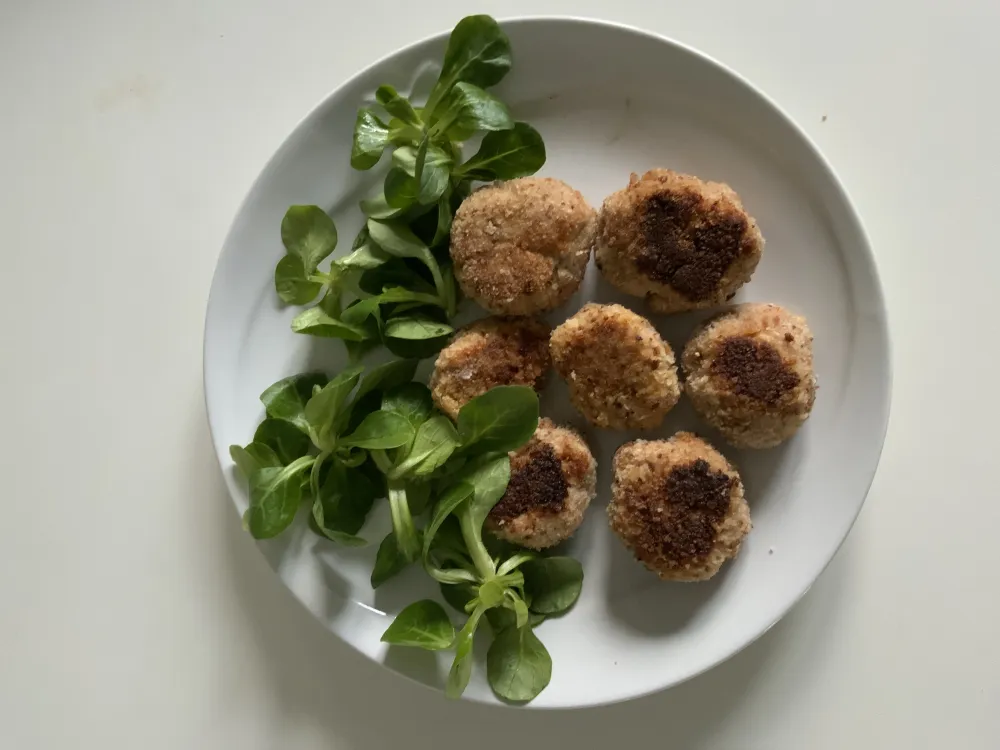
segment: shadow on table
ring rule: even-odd
[[[278,726],[294,727],[296,736],[323,737],[317,746],[357,749],[469,747],[485,750],[552,746],[557,742],[580,748],[603,747],[624,741],[646,740],[687,750],[708,747],[728,721],[754,694],[755,682],[774,667],[768,662],[787,661],[820,647],[836,623],[836,614],[850,569],[842,554],[798,608],[762,638],[722,665],[671,690],[626,703],[577,711],[522,711],[517,715],[516,740],[512,739],[511,709],[448,701],[439,694],[371,662],[327,632],[282,585],[240,523],[218,474],[219,480],[197,500],[204,514],[213,517],[208,525],[217,530],[235,601],[242,610],[241,621],[257,651],[246,656],[257,662],[247,674],[264,675],[275,696],[273,710]],[[212,455],[206,427],[200,422],[192,443],[200,463]]]

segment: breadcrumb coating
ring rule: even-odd
[[[600,427],[619,429],[635,428],[648,429],[658,427],[680,397],[680,388],[673,352],[649,321],[620,305],[589,304],[553,331],[549,347],[555,368],[568,384],[572,403],[591,422]]]
[[[457,210],[452,227],[450,250],[457,280],[464,294],[491,312],[502,315],[531,315],[551,310],[564,303],[580,286],[589,260],[596,229],[596,213],[580,193],[561,181],[551,178],[527,177],[485,186],[468,197]]]
[[[453,419],[467,402],[496,386],[507,385],[525,385],[540,391],[551,368],[551,360],[548,347],[550,329],[544,322],[529,318],[505,318],[490,317],[474,322],[457,332],[450,343],[438,355],[430,382],[433,398],[436,405]]]
[[[767,448],[775,446],[794,435],[808,417],[815,401],[817,383],[813,365],[812,334],[805,319],[775,304],[751,303],[737,306],[708,321],[696,331],[684,349],[682,360],[685,376],[685,389],[695,409],[704,420],[717,429],[730,444],[743,448]]]
[[[746,213],[737,194],[727,184],[703,181],[696,177],[664,169],[654,169],[639,178],[634,174],[628,187],[613,194],[605,200],[599,216],[595,250],[596,264],[609,282],[623,292],[645,298],[654,312],[671,313],[716,306],[730,299],[743,284],[749,281],[761,257],[764,240],[753,218]]]
[[[487,529],[500,539],[531,549],[541,549],[553,546],[569,539],[583,521],[585,512],[596,493],[596,461],[582,437],[572,429],[555,425],[550,419],[542,418],[533,438],[524,446],[511,454],[511,477],[506,493],[491,511],[486,522]]]
[[[640,562],[664,580],[683,581],[707,580],[716,574],[725,561],[736,556],[751,526],[749,510],[740,478],[734,467],[707,442],[690,433],[682,432],[667,440],[629,442],[618,449],[614,457],[612,499],[608,507],[609,525]]]

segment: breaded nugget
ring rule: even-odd
[[[451,231],[451,252],[456,278],[464,294],[495,314],[508,315],[531,315],[550,310],[564,303],[579,287],[589,260],[596,227],[596,214],[580,193],[561,181],[551,178],[528,177],[488,185],[476,191],[463,202],[456,213]]]
[[[606,198],[600,213],[595,250],[596,264],[609,282],[623,292],[645,298],[655,312],[670,313],[716,306],[731,298],[751,277],[762,254],[764,240],[753,218],[746,213],[737,194],[729,186],[662,169],[648,171],[640,180],[634,174],[630,185]]]
[[[457,332],[451,342],[438,355],[430,382],[434,403],[454,420],[461,408],[469,401],[494,387],[504,385],[524,385],[540,390],[551,367],[548,345],[550,329],[544,322],[529,318],[502,318],[490,317],[475,322]]]
[[[814,403],[817,386],[813,368],[812,335],[805,319],[773,304],[746,304],[737,306],[704,324],[690,339],[683,352],[683,365],[686,376],[685,388],[696,411],[734,446],[748,448],[770,448],[791,437],[807,419]]]
[[[568,384],[572,403],[594,425],[616,429],[657,427],[679,399],[680,389],[673,352],[649,321],[620,305],[589,304],[552,332],[550,348],[555,368]]]
[[[610,526],[641,563],[664,580],[685,581],[707,580],[716,574],[725,561],[736,556],[744,538],[751,528],[749,510],[739,475],[730,463],[708,443],[692,434],[681,432],[667,440],[630,442],[619,448],[614,457],[612,499],[608,507]]]
[[[556,426],[550,419],[543,418],[531,440],[521,448],[511,453],[511,477],[505,494],[490,512],[486,524],[487,529],[500,539],[531,549],[542,549],[566,541],[582,523],[584,514],[596,492],[596,462],[588,447],[579,434],[568,428]]]

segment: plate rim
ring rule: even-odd
[[[539,710],[572,710],[616,704],[660,693],[698,677],[734,657],[766,634],[798,604],[829,567],[853,529],[867,500],[883,454],[891,410],[893,386],[893,348],[889,315],[877,257],[860,213],[835,169],[803,127],[763,90],[730,66],[690,45],[671,37],[629,24],[589,16],[568,14],[521,15],[495,17],[505,31],[512,26],[546,23],[596,27],[641,37],[673,48],[715,69],[759,98],[801,141],[828,181],[861,242],[858,247],[872,271],[869,281],[877,317],[878,336],[884,341],[884,367],[878,368],[877,387],[884,394],[878,418],[881,424],[877,453],[867,477],[864,493],[844,532],[826,561],[809,583],[783,606],[773,620],[752,637],[715,660],[659,686],[591,701],[562,705],[531,703],[518,707]],[[394,58],[425,45],[445,41],[452,31],[448,28],[425,36],[388,52],[342,80],[323,96],[288,130],[257,173],[235,210],[218,254],[210,285],[202,331],[202,393],[209,430],[221,477],[238,517],[239,508],[226,475],[223,455],[213,423],[213,410],[208,395],[208,361],[209,327],[218,290],[223,256],[231,252],[238,218],[244,213],[262,180],[275,167],[291,137],[339,92]],[[343,634],[321,622],[325,629],[351,648],[376,664],[428,690],[439,692],[438,688],[376,659]],[[271,574],[311,616],[316,617],[306,601],[284,581],[275,567],[268,564]],[[504,702],[463,695],[463,699],[487,705],[510,707]]]

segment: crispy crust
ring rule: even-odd
[[[692,434],[683,432],[667,440],[630,442],[619,448],[614,457],[612,499],[608,507],[610,526],[638,560],[664,580],[685,581],[707,580],[716,574],[725,561],[736,556],[752,525],[741,479],[734,467],[708,443]]]
[[[540,392],[551,368],[551,360],[548,349],[550,329],[543,321],[530,318],[509,319],[489,317],[470,324],[457,332],[450,343],[438,355],[430,382],[433,399],[436,405],[453,419],[457,418],[459,410],[469,401],[494,387],[502,385],[527,385]]]
[[[633,173],[630,185],[606,198],[600,213],[595,248],[596,264],[610,283],[625,293],[644,297],[655,312],[669,313],[712,307],[725,302],[751,277],[762,254],[764,240],[753,218],[746,213],[737,194],[727,184],[703,181],[696,177],[664,169],[654,169],[637,178]]]
[[[596,229],[596,213],[580,193],[561,181],[551,178],[528,177],[489,185],[477,190],[463,202],[456,213],[451,232],[451,252],[457,280],[464,294],[495,314],[508,315],[530,315],[550,310],[564,303],[580,286],[588,263]]]
[[[508,491],[489,514],[486,524],[487,529],[500,539],[532,549],[543,549],[562,542],[571,537],[583,520],[585,512],[596,493],[596,461],[582,437],[572,429],[557,426],[550,419],[542,418],[530,443],[510,454],[512,475]],[[552,458],[557,461],[560,477],[553,481],[550,475]],[[531,494],[538,498],[537,506],[531,507]],[[554,497],[554,485],[557,489],[560,498]],[[547,478],[545,486],[536,483]],[[516,515],[508,511],[516,508]]]
[[[587,304],[575,315],[553,331],[550,348],[555,368],[568,384],[573,405],[596,426],[618,429],[636,428],[649,429],[657,427],[679,399],[680,389],[673,352],[649,321],[620,305]]]
[[[743,448],[768,448],[779,444],[793,435],[807,419],[814,404],[817,387],[813,364],[812,344],[813,338],[805,319],[777,305],[753,303],[737,306],[708,321],[696,331],[684,349],[682,360],[686,378],[685,389],[699,415],[719,431],[730,444]],[[753,344],[754,352],[743,352],[745,360],[736,359],[737,368],[732,363],[731,349],[737,344],[746,350],[746,341]],[[762,389],[754,381],[769,380],[772,387]]]

